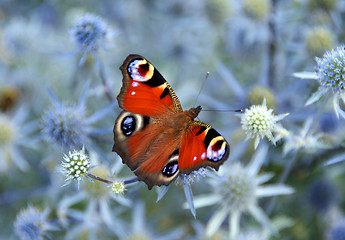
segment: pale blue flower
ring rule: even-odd
[[[311,125],[312,127],[313,119],[311,118],[307,118],[303,125],[304,126],[300,129],[298,133],[288,132],[278,135],[277,138],[281,138],[285,140],[284,146],[283,149],[283,153],[286,154],[291,151],[296,150],[294,151],[302,149],[308,153],[314,153],[319,150],[329,148],[330,146],[325,142],[321,139],[324,137],[324,133],[320,132],[313,133],[315,132],[310,131]]]
[[[91,137],[111,132],[111,127],[103,129],[94,128],[92,125],[101,119],[113,109],[115,103],[111,104],[89,116],[88,117],[86,106],[86,90],[84,90],[77,105],[71,104],[63,104],[55,95],[51,93],[52,102],[53,104],[51,108],[42,115],[42,132],[45,139],[57,146],[59,146],[66,150],[79,149],[84,145],[87,146],[92,145]]]
[[[80,53],[82,54],[80,62],[81,66],[83,64],[86,58],[88,53],[92,54],[99,50],[99,48],[105,45],[107,36],[109,34],[109,30],[107,25],[98,15],[88,13],[78,19],[74,24],[70,31],[76,43],[80,49]]]
[[[12,163],[22,171],[26,171],[29,169],[29,165],[26,159],[25,155],[23,155],[22,150],[26,148],[36,149],[38,147],[37,143],[38,138],[32,136],[32,133],[38,130],[38,124],[36,121],[26,122],[28,112],[25,108],[20,108],[11,116],[4,113],[0,113],[0,172],[6,173],[12,164]]]
[[[326,52],[322,58],[316,58],[317,65],[315,74],[306,72],[307,73],[295,73],[294,76],[299,78],[310,79],[314,79],[318,81],[320,85],[317,91],[307,100],[306,105],[309,105],[318,101],[321,97],[329,94],[333,94],[333,107],[337,117],[341,116],[345,119],[345,112],[341,109],[339,105],[339,101],[345,102],[345,47],[341,46]]]
[[[223,181],[217,180],[211,182],[214,193],[202,195],[198,197],[195,197],[194,203],[196,208],[198,208],[213,205],[219,206],[217,211],[213,214],[208,223],[206,229],[207,236],[210,236],[216,232],[221,227],[222,223],[228,219],[229,223],[229,239],[237,239],[240,229],[240,218],[243,213],[249,213],[261,224],[272,233],[277,233],[277,229],[272,224],[258,203],[259,198],[266,197],[270,197],[280,195],[290,194],[294,192],[292,188],[282,184],[275,184],[263,186],[264,183],[270,180],[273,176],[273,174],[265,173],[258,175],[258,173],[266,157],[267,151],[267,147],[263,147],[258,149],[258,150],[248,165],[244,167],[240,162],[233,163],[220,169],[219,174],[223,179]]]
[[[196,213],[194,205],[193,195],[191,185],[203,178],[207,176],[212,177],[216,176],[208,169],[206,168],[201,168],[195,171],[194,171],[189,174],[180,174],[175,182],[176,182],[176,185],[182,185],[188,205],[188,207],[194,217],[195,219],[196,217]],[[170,186],[170,185],[166,186],[162,186],[158,188],[157,189],[158,196],[157,198],[157,202],[165,195],[168,190]]]
[[[121,194],[114,194],[111,183],[107,184],[103,182],[95,180],[90,181],[82,181],[80,185],[80,190],[76,193],[66,196],[58,203],[57,212],[59,219],[64,226],[72,225],[67,233],[66,239],[76,239],[81,235],[85,234],[91,239],[96,237],[105,232],[116,236],[121,239],[125,236],[125,224],[121,218],[118,215],[123,209],[132,205],[132,201]],[[119,173],[124,165],[115,163],[116,164],[110,166],[105,164],[101,164],[99,157],[95,152],[90,152],[89,157],[89,161],[91,165],[96,165],[96,167],[90,169],[88,172],[95,176],[105,179],[109,178],[113,178],[114,173]],[[87,204],[86,205],[85,209],[76,209],[75,206],[79,203]],[[75,220],[78,224],[74,225]],[[120,161],[115,161],[120,163]]]
[[[37,209],[29,205],[27,209],[21,210],[19,214],[18,214],[14,223],[14,229],[17,236],[22,240],[43,240],[50,236],[49,231],[59,230],[52,222],[51,223],[48,219],[49,210],[47,209],[43,211]]]
[[[141,240],[159,239],[163,240],[180,239],[183,235],[183,231],[182,227],[178,227],[166,233],[159,233],[154,229],[150,227],[148,219],[146,215],[145,205],[140,201],[135,201],[131,207],[132,211],[132,219],[131,223],[126,225],[126,235],[124,239],[130,240],[133,239],[143,239]]]

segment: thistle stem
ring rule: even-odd
[[[139,181],[139,178],[135,177],[124,181],[124,183],[125,185],[137,182]]]
[[[112,184],[115,183],[109,180],[104,179],[100,177],[94,175],[88,172],[89,173],[86,173],[88,177],[93,178],[91,179],[97,180],[108,184]],[[137,182],[140,180],[136,177],[126,180],[123,181],[123,182],[125,185]]]
[[[269,64],[268,69],[268,86],[272,88],[274,88],[274,82],[276,79],[276,65],[277,61],[276,59],[276,55],[277,47],[276,49],[277,41],[277,30],[276,26],[275,17],[277,6],[277,0],[271,0],[271,12],[270,19],[268,23],[270,38],[268,45],[268,60]]]
[[[113,184],[113,182],[102,178],[94,175],[88,172],[87,175],[88,176],[93,179],[103,182],[109,184]]]
[[[98,54],[95,56],[97,65],[98,65],[99,73],[106,96],[111,103],[114,101],[112,94],[110,91],[109,85],[106,77],[103,64],[98,55]]]

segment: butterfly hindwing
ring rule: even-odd
[[[128,165],[131,170],[137,175],[139,179],[147,184],[150,190],[154,185],[168,185],[179,173],[177,162],[178,156],[177,149],[180,141],[179,137],[174,138],[166,134],[161,134],[166,131],[165,126],[158,121],[146,116],[123,111],[116,120],[114,128],[114,144],[113,151],[117,152],[121,157],[124,163]]]
[[[230,147],[226,140],[214,129],[208,125],[202,122],[198,121],[193,121],[181,142],[180,148],[179,161],[179,168],[182,173],[187,174],[202,167],[206,167],[210,166],[217,170],[222,163],[228,158]]]

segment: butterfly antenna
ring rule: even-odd
[[[244,110],[243,109],[229,110],[214,110],[210,109],[210,110],[205,109],[207,110],[202,109],[201,111],[209,111],[224,112],[231,112],[240,113],[244,113]]]
[[[198,99],[203,89],[208,78],[210,74],[210,72],[207,72],[205,78],[201,87],[195,101],[194,106],[196,106]]]

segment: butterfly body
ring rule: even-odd
[[[225,139],[215,130],[205,123],[194,120],[201,110],[201,106],[183,111],[176,95],[170,86],[157,70],[144,58],[138,55],[129,55],[120,68],[123,75],[123,85],[117,99],[120,107],[125,110],[116,119],[114,130],[114,145],[113,150],[119,154],[126,165],[138,176],[139,180],[144,181],[150,190],[154,185],[168,185],[181,173],[187,174],[202,167],[212,167],[218,170],[219,166],[226,160],[229,154],[229,146]]]

